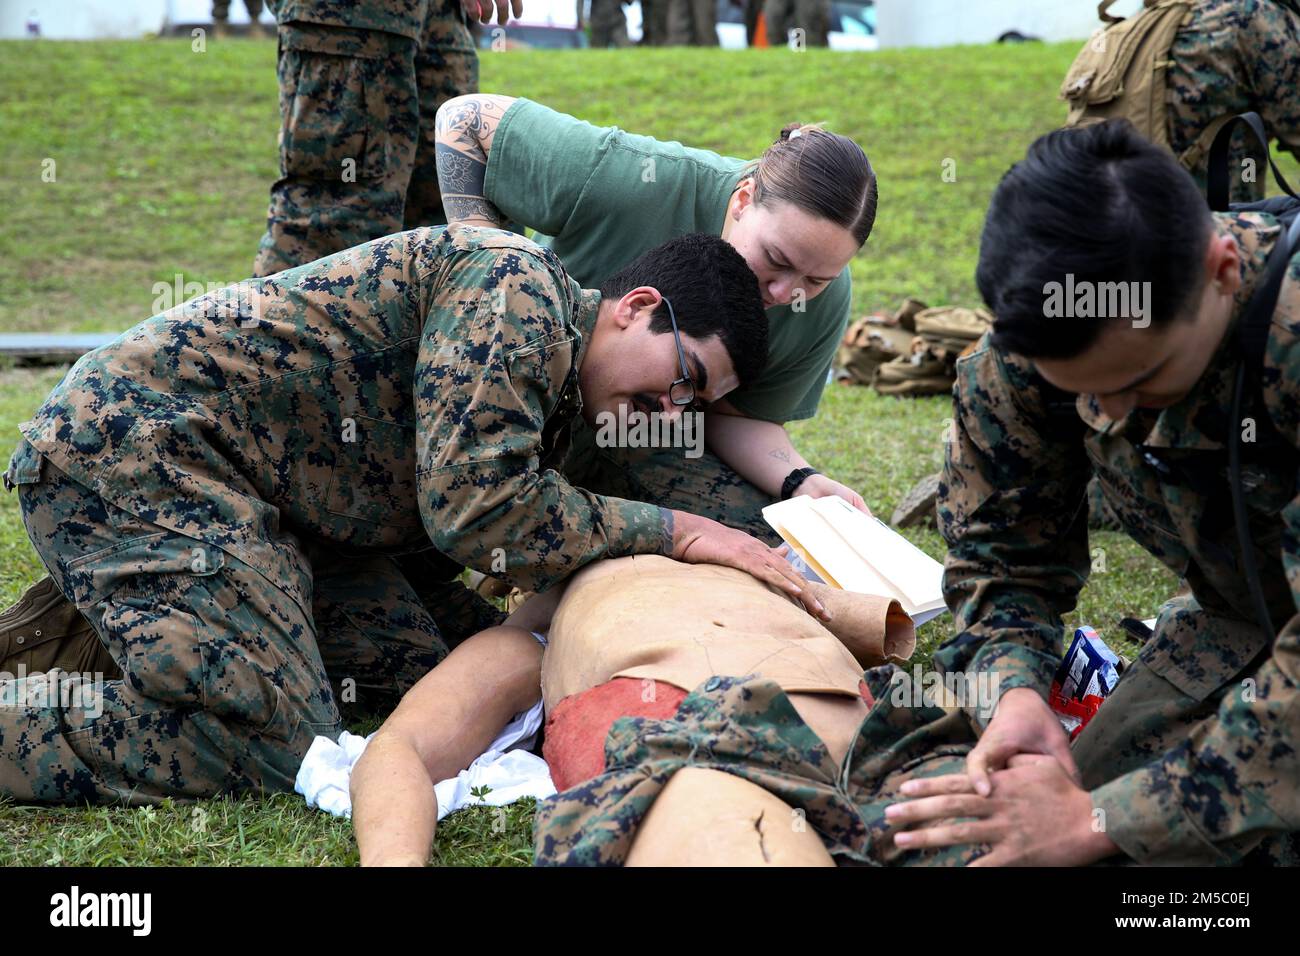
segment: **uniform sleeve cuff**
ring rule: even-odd
[[[983,648],[972,663],[971,672],[980,675],[990,675],[985,680],[976,682],[976,687],[986,688],[978,697],[988,695],[992,700],[978,699],[965,703],[964,710],[982,732],[992,718],[997,703],[1007,691],[1019,688],[1031,688],[1046,700],[1050,690],[1052,676],[1059,662],[1057,658],[1015,643],[1000,643]]]
[[[1107,837],[1126,855],[1140,864],[1181,865],[1221,864],[1229,862],[1200,832],[1179,803],[1174,803],[1180,792],[1164,774],[1149,766],[1115,779],[1091,791],[1093,806],[1103,812],[1101,824]]]
[[[662,508],[647,503],[615,498],[605,498],[606,539],[608,543],[608,557],[615,557],[643,554],[671,555],[672,543],[667,533]]]

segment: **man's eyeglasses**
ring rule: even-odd
[[[670,400],[674,406],[685,407],[696,405],[696,391],[694,383],[689,372],[684,351],[675,317],[675,312],[670,301],[667,297],[663,297],[663,301],[667,306],[678,355],[681,373],[681,377],[671,383],[669,393]]]

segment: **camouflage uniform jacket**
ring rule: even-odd
[[[1226,477],[1228,422],[1238,348],[1232,327],[1190,394],[1163,410],[1137,409],[1122,420],[1110,421],[1086,394],[1064,407],[1069,425],[1049,408],[1045,384],[1024,360],[995,351],[986,342],[958,364],[953,427],[939,498],[940,527],[950,546],[943,585],[960,633],[935,658],[945,671],[996,672],[1000,694],[1017,686],[1046,692],[1062,651],[1062,614],[1071,610],[1093,564],[1087,536],[1085,486],[1094,472],[1125,531],[1190,584],[1195,600],[1179,609],[1167,604],[1140,659],[1182,695],[1205,703],[1207,716],[1187,739],[1168,752],[1144,754],[1136,769],[1092,790],[1094,806],[1106,809],[1108,835],[1133,859],[1204,852],[1229,863],[1239,848],[1270,834],[1300,830],[1300,707],[1296,706],[1300,664],[1300,503],[1293,454],[1263,456],[1243,442],[1243,474],[1254,544],[1268,604],[1281,633],[1261,633],[1242,572]],[[1300,263],[1293,259],[1271,326],[1263,372],[1265,413],[1285,443],[1300,445]],[[1216,214],[1218,226],[1236,236],[1243,254],[1243,282],[1234,311],[1234,326],[1281,228],[1267,214]]]
[[[427,0],[273,0],[268,5],[280,23],[300,22],[347,28],[381,31],[417,40],[421,37],[429,4]]]
[[[1180,27],[1170,51],[1166,94],[1170,147],[1176,156],[1185,156],[1186,165],[1202,190],[1206,187],[1209,141],[1200,139],[1214,121],[1246,111],[1260,112],[1269,135],[1276,138],[1281,148],[1300,156],[1300,16],[1293,5],[1272,0],[1201,0],[1192,7],[1189,22]],[[1229,157],[1233,201],[1255,201],[1266,196],[1267,167],[1263,151],[1242,131],[1237,131]],[[1254,161],[1249,172],[1243,164],[1248,156]]]
[[[551,466],[561,460],[569,424],[581,407],[576,374],[598,312],[599,296],[567,277],[554,254],[519,236],[493,229],[417,229],[369,242],[297,268],[198,297],[136,326],[79,361],[21,431],[48,460],[105,499],[139,517],[233,553],[310,606],[310,582],[265,541],[283,530],[361,552],[405,553],[434,547],[456,561],[531,589],[544,587],[597,557],[663,552],[662,512],[652,505],[593,495],[568,484]]]

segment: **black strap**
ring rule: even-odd
[[[1240,114],[1225,122],[1215,137],[1210,147],[1208,161],[1207,198],[1212,211],[1228,211],[1230,202],[1230,165],[1228,159],[1229,148],[1234,131],[1240,126],[1244,126],[1254,133],[1255,137],[1262,146],[1277,183],[1287,195],[1297,199],[1296,194],[1272,159],[1269,137],[1259,114],[1253,111]]]
[[[1237,336],[1242,356],[1235,380],[1229,426],[1229,481],[1234,520],[1241,552],[1242,569],[1250,590],[1258,622],[1266,634],[1277,634],[1263,591],[1247,516],[1241,469],[1241,434],[1247,382],[1251,385],[1251,394],[1262,394],[1260,379],[1269,330],[1282,284],[1293,256],[1300,247],[1300,215],[1296,215],[1273,249],[1258,285],[1238,322]],[[1257,415],[1267,415],[1267,410],[1260,401],[1256,410]]]

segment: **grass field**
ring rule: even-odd
[[[185,40],[99,43],[0,43],[0,210],[0,331],[118,331],[150,315],[157,282],[231,283],[248,275],[264,220],[268,185],[277,176],[275,44],[264,41],[213,43],[200,55]],[[1030,45],[851,54],[825,52],[681,50],[486,53],[482,59],[482,89],[526,96],[586,119],[740,156],[756,156],[788,121],[821,122],[863,144],[880,176],[880,206],[876,231],[853,265],[856,313],[891,307],[908,294],[933,304],[977,302],[972,276],[984,207],[998,179],[1033,137],[1058,125],[1065,112],[1054,95],[1076,45]],[[349,864],[357,861],[350,825],[306,809],[295,796],[142,809],[55,810],[0,805],[0,864]],[[883,399],[865,388],[829,387],[818,419],[791,427],[798,447],[820,469],[861,490],[873,510],[887,515],[911,485],[939,465],[947,399]],[[1106,571],[1094,575],[1069,623],[1091,623],[1129,651],[1113,624],[1124,615],[1150,616],[1175,585],[1174,577],[1119,534],[1098,533],[1092,544],[1106,551]],[[530,858],[530,806],[520,805],[502,820],[487,809],[456,814],[440,830],[434,863],[524,865]],[[7,459],[22,422],[63,375],[63,369],[0,368],[0,464]],[[42,570],[26,539],[13,497],[0,494],[0,605],[8,605]],[[922,629],[921,661],[952,632],[949,620]],[[908,536],[937,558],[944,551],[936,532],[919,529]],[[944,181],[945,162],[956,171],[956,181]]]

